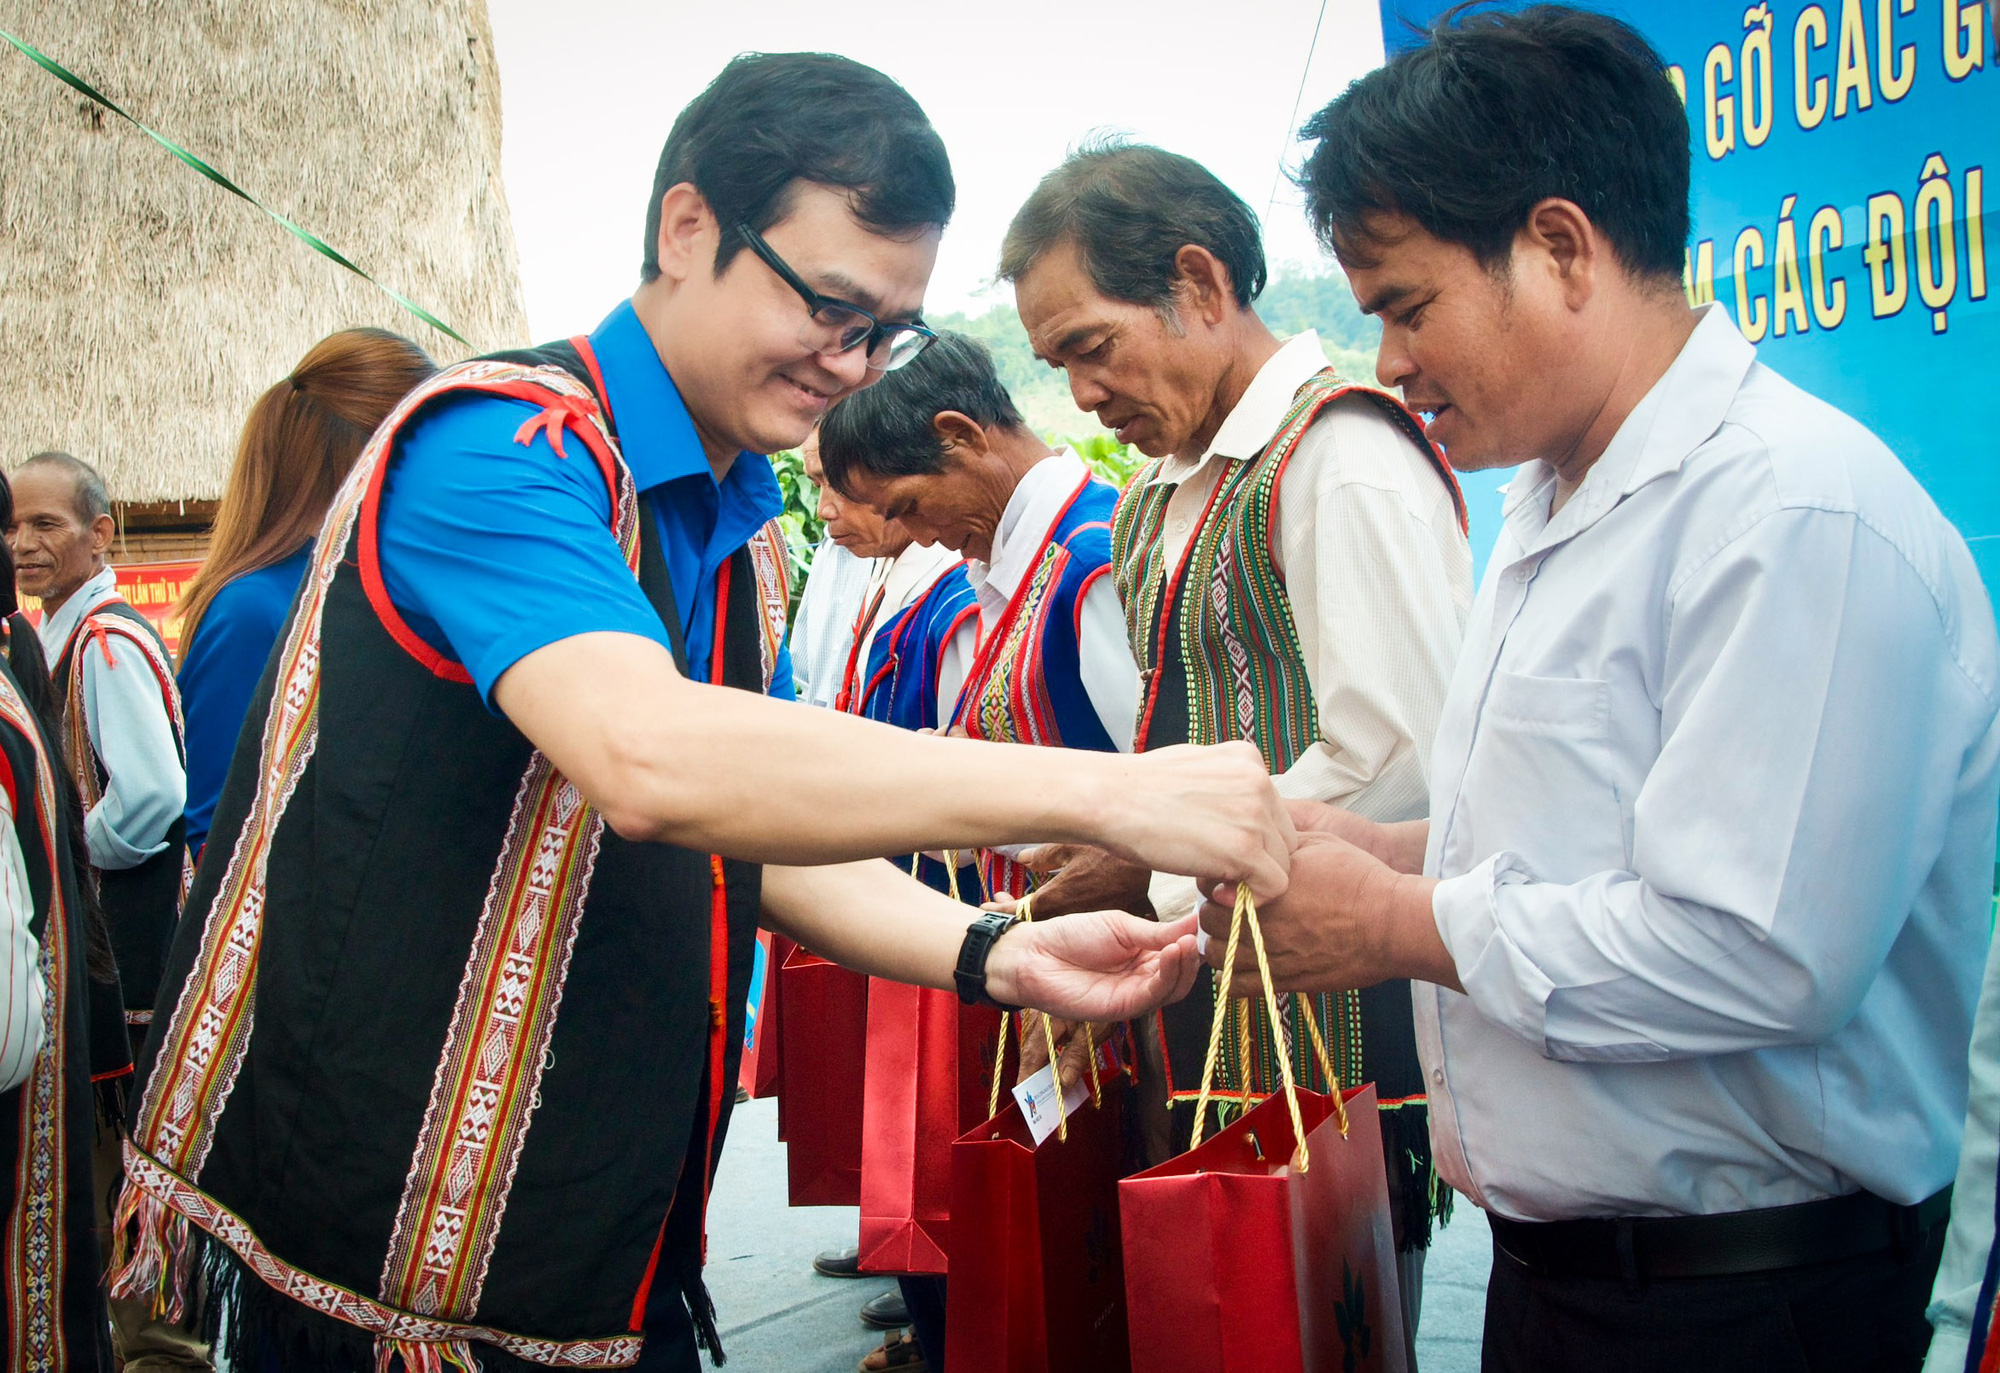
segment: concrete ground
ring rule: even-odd
[[[730,1368],[757,1373],[852,1373],[859,1359],[880,1341],[855,1318],[860,1303],[891,1285],[883,1279],[833,1280],[813,1274],[810,1261],[817,1252],[853,1244],[858,1212],[849,1208],[787,1208],[784,1146],[775,1139],[775,1101],[765,1099],[737,1106],[711,1206],[707,1275]],[[1476,1373],[1490,1247],[1482,1213],[1461,1201],[1452,1224],[1437,1237],[1428,1259],[1418,1357],[1422,1373]]]

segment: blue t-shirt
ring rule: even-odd
[[[439,401],[405,428],[385,481],[377,530],[382,578],[390,599],[412,630],[438,652],[464,666],[490,707],[493,685],[508,668],[533,651],[573,635],[604,630],[631,633],[670,646],[666,629],[634,578],[610,528],[610,497],[599,467],[576,432],[565,432],[560,456],[542,427],[524,444],[515,437],[541,407],[502,397],[468,395]],[[782,496],[766,456],[742,452],[718,484],[686,407],[630,303],[621,303],[591,336],[624,460],[656,518],[692,677],[707,681],[714,635],[717,570],[782,508]],[[781,653],[769,690],[779,699],[795,699],[788,653]]]
[[[217,592],[201,618],[177,676],[183,706],[186,754],[186,841],[190,854],[198,854],[206,837],[254,692],[283,628],[313,549],[311,542],[278,563],[236,577]]]

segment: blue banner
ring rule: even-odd
[[[1693,150],[1692,231],[1686,278],[1691,301],[1723,301],[1768,367],[1865,422],[1898,454],[1968,539],[1990,594],[2000,601],[2000,246],[1988,173],[2000,164],[2000,0],[1862,0],[1744,5],[1738,0],[1658,0],[1647,4],[1586,1],[1639,27],[1662,53],[1688,108]],[[1471,474],[1475,554],[1482,566],[1497,532],[1502,472]],[[1448,6],[1382,0],[1385,41],[1392,54],[1422,41],[1407,22],[1425,25]]]

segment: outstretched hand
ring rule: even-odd
[[[987,992],[998,1001],[1042,1010],[1067,1019],[1099,1022],[1129,1019],[1187,995],[1201,966],[1195,947],[1193,917],[1163,925],[1116,912],[1079,912],[1057,920],[1018,924],[993,945],[987,967]]]
[[[1291,850],[1295,841],[1293,825],[1255,746],[1240,741],[1208,746],[1181,745],[1118,758],[1116,764],[1128,777],[1098,819],[1094,839],[1118,857],[1150,870],[1249,882],[1259,898],[1273,898],[1285,890]]]
[[[1429,828],[1427,820],[1381,824],[1337,806],[1307,800],[1287,800],[1287,813],[1302,841],[1317,836],[1333,836],[1360,849],[1398,873],[1413,875],[1422,873]]]

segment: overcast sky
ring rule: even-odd
[[[926,307],[936,313],[1005,298],[990,287],[1000,241],[1012,212],[1071,145],[1096,130],[1119,130],[1200,159],[1247,200],[1266,221],[1267,250],[1274,261],[1318,261],[1294,192],[1278,175],[1281,156],[1297,165],[1296,124],[1383,57],[1375,0],[1324,0],[1291,0],[1084,0],[1006,10],[959,0],[897,0],[845,5],[768,0],[745,6],[630,0],[489,0],[503,89],[505,179],[519,250],[531,332],[539,340],[588,329],[636,284],[646,199],[664,135],[677,111],[738,51],[814,49],[838,52],[880,68],[903,84],[925,108],[948,146],[958,184],[958,211],[945,239]]]

